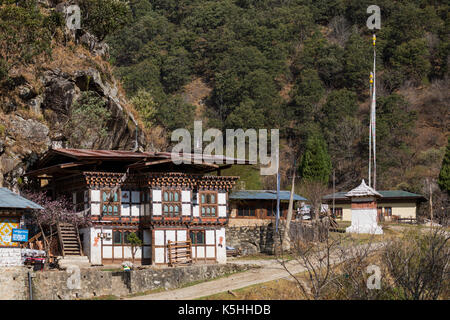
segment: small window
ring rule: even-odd
[[[190,231],[190,238],[193,245],[200,245],[205,244],[205,232],[203,231]]]
[[[385,212],[384,215],[386,216],[390,216],[388,217],[392,216],[392,207],[386,207],[384,208]]]
[[[180,192],[176,190],[167,190],[163,192],[163,214],[166,216],[173,217],[178,216],[181,211]]]
[[[128,239],[128,237],[131,233],[130,231],[127,231],[123,232],[123,240],[124,244],[128,244],[130,243]]]
[[[102,190],[102,203],[103,201],[102,210],[102,214],[106,216],[116,216],[120,215],[120,211],[119,206],[120,208],[119,195],[118,197],[119,191],[116,192],[115,191],[113,195],[111,190],[104,189],[106,190]]]
[[[342,217],[343,212],[343,208],[339,208],[341,207],[337,208],[334,208],[334,218],[336,218],[341,219]]]
[[[120,231],[113,231],[113,243],[116,244],[122,244],[122,232]]]
[[[256,212],[255,208],[250,208],[247,206],[243,206],[238,208],[238,216],[241,217],[254,217],[256,216]]]
[[[202,217],[216,217],[218,209],[217,210],[217,205],[216,201],[217,197],[217,192],[209,191],[202,191],[204,192],[200,192],[200,196],[201,204],[200,202],[201,209],[201,213]]]

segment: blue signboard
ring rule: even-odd
[[[28,241],[28,230],[24,229],[12,229],[12,242],[24,242]]]

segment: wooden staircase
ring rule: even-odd
[[[63,223],[61,222],[57,224],[58,229],[58,233],[61,250],[63,256],[83,256],[82,248],[79,235],[78,228],[70,223]]]

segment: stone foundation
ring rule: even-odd
[[[213,264],[209,265],[196,265],[172,268],[148,268],[139,270],[114,272],[91,269],[81,269],[78,278],[76,272],[70,271],[44,271],[32,272],[33,300],[62,300],[85,299],[108,295],[123,296],[130,294],[143,292],[160,288],[173,289],[194,281],[205,280],[253,268],[249,265],[233,264]],[[28,299],[28,281],[27,274],[29,269],[22,267],[2,269],[0,273],[0,299],[14,299],[23,300]]]
[[[226,245],[238,249],[240,249],[243,255],[247,255],[261,253],[274,254],[275,224],[269,223],[270,224],[247,226],[235,226],[226,228]],[[282,232],[281,227],[280,228],[280,232]]]

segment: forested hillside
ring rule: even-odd
[[[449,29],[449,5],[447,1],[417,0],[413,1],[361,0],[316,1],[311,0],[43,0],[4,1],[0,2],[0,158],[0,171],[20,174],[24,163],[30,162],[52,145],[74,147],[133,148],[136,122],[150,135],[140,137],[143,146],[153,149],[170,149],[170,132],[179,127],[192,128],[194,119],[204,120],[204,127],[229,128],[280,128],[282,183],[287,186],[289,177],[295,169],[300,180],[310,175],[329,186],[335,169],[337,190],[345,190],[358,184],[361,178],[367,178],[368,162],[369,76],[372,66],[372,32],[366,28],[367,6],[375,4],[381,8],[381,30],[377,30],[377,189],[397,188],[427,194],[430,180],[435,189],[443,160],[450,124],[448,69],[450,44]],[[255,168],[236,168],[226,172],[241,175],[242,185],[248,188],[274,188],[275,177],[261,177]],[[71,4],[80,5],[82,29],[73,34],[68,34],[61,8]]]
[[[136,0],[130,2],[130,22],[122,29],[106,39],[111,47],[111,60],[129,96],[138,99],[147,95],[153,99],[144,107],[148,126],[162,125],[168,131],[180,127],[191,127],[194,119],[203,119],[210,128],[280,128],[283,148],[282,165],[286,183],[295,159],[299,165],[309,137],[324,141],[336,175],[338,189],[344,190],[355,185],[363,177],[367,178],[368,154],[369,82],[372,60],[371,31],[366,28],[367,7],[372,4],[380,6],[382,15],[381,30],[377,31],[377,91],[378,95],[377,138],[378,188],[400,188],[423,193],[425,178],[438,176],[449,128],[448,58],[449,52],[449,4],[445,1],[377,1],[345,0],[333,1],[289,0]],[[273,187],[273,179],[255,182],[251,174],[240,172],[247,176],[251,186]]]

